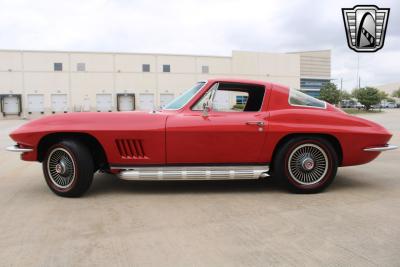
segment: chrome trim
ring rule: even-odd
[[[131,167],[125,170],[116,175],[121,179],[126,180],[221,180],[244,179],[255,179],[268,177],[269,166],[262,166],[258,165],[252,166],[248,165],[246,166],[185,166],[145,167],[136,167],[138,168]]]
[[[260,127],[266,126],[264,125],[266,124],[262,121],[249,121],[245,123],[247,124],[245,125],[256,125]]]
[[[313,185],[321,181],[325,176],[329,168],[329,164],[328,157],[324,150],[319,146],[315,144],[310,143],[306,143],[297,147],[292,151],[288,160],[288,169],[291,177],[298,183],[304,185]]]
[[[58,188],[65,189],[71,186],[75,180],[77,174],[75,163],[72,156],[65,148],[57,147],[51,151],[48,157],[47,164],[47,173],[52,183]],[[58,172],[57,167],[62,164],[63,166]]]
[[[395,145],[386,144],[388,145],[377,147],[379,146],[373,147],[368,147],[363,149],[364,151],[371,152],[381,152],[391,150],[397,149],[399,147]]]
[[[32,152],[33,150],[33,148],[22,148],[17,145],[12,145],[14,146],[9,146],[5,149],[8,151],[13,152],[18,152],[22,153],[27,152]]]

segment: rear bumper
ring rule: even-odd
[[[20,147],[17,145],[12,145],[14,146],[9,146],[5,149],[8,151],[13,152],[18,152],[23,153],[27,152],[31,152],[34,150],[31,148],[24,148]]]
[[[363,150],[369,152],[381,152],[391,150],[397,149],[398,147],[399,146],[387,144],[383,146],[377,146],[364,148]]]

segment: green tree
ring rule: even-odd
[[[389,97],[389,95],[385,92],[383,91],[379,91],[379,96],[381,101],[384,100],[388,99]]]
[[[351,100],[352,96],[351,94],[346,91],[342,90],[344,91],[340,91],[340,101],[343,100]]]
[[[392,93],[393,98],[394,97],[400,98],[400,88],[396,90]]]
[[[382,99],[383,95],[377,88],[369,87],[363,87],[365,88],[354,89],[352,93],[352,94],[359,102],[365,106],[366,110],[368,110],[374,105],[379,104]]]
[[[390,97],[389,96],[386,100],[388,101],[386,102],[395,103],[396,102],[394,98]]]
[[[337,88],[335,84],[331,83],[327,83],[323,85],[320,91],[320,99],[332,104],[338,104],[338,103],[340,100],[340,92]]]

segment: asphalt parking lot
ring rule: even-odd
[[[274,265],[379,266],[400,266],[400,150],[383,153],[376,161],[365,165],[339,169],[337,178],[325,193],[310,195],[298,195],[288,193],[271,180],[259,181],[191,182],[130,182],[119,180],[110,175],[97,174],[90,190],[83,198],[71,199],[57,197],[46,187],[40,164],[20,161],[18,154],[7,152],[2,149],[13,142],[8,137],[9,132],[25,121],[19,120],[1,120],[0,128],[0,266],[75,266],[79,265],[126,266],[260,266]],[[391,143],[400,145],[400,109],[362,116],[383,124],[394,134]]]

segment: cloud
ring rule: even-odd
[[[232,50],[247,50],[277,52],[285,52],[305,50],[332,49],[332,78],[339,80],[343,79],[344,88],[350,89],[357,85],[356,70],[358,56],[360,64],[361,85],[373,85],[399,81],[400,57],[400,6],[395,0],[381,1],[373,3],[381,7],[390,7],[391,11],[385,44],[384,48],[377,53],[357,54],[347,47],[341,12],[341,7],[351,7],[360,3],[356,1],[323,1],[301,0],[286,1],[216,0],[157,1],[151,0],[72,0],[66,1],[44,0],[40,1],[16,0],[12,1],[0,0],[0,48],[13,49],[107,51],[150,52],[215,55],[230,55]]]

